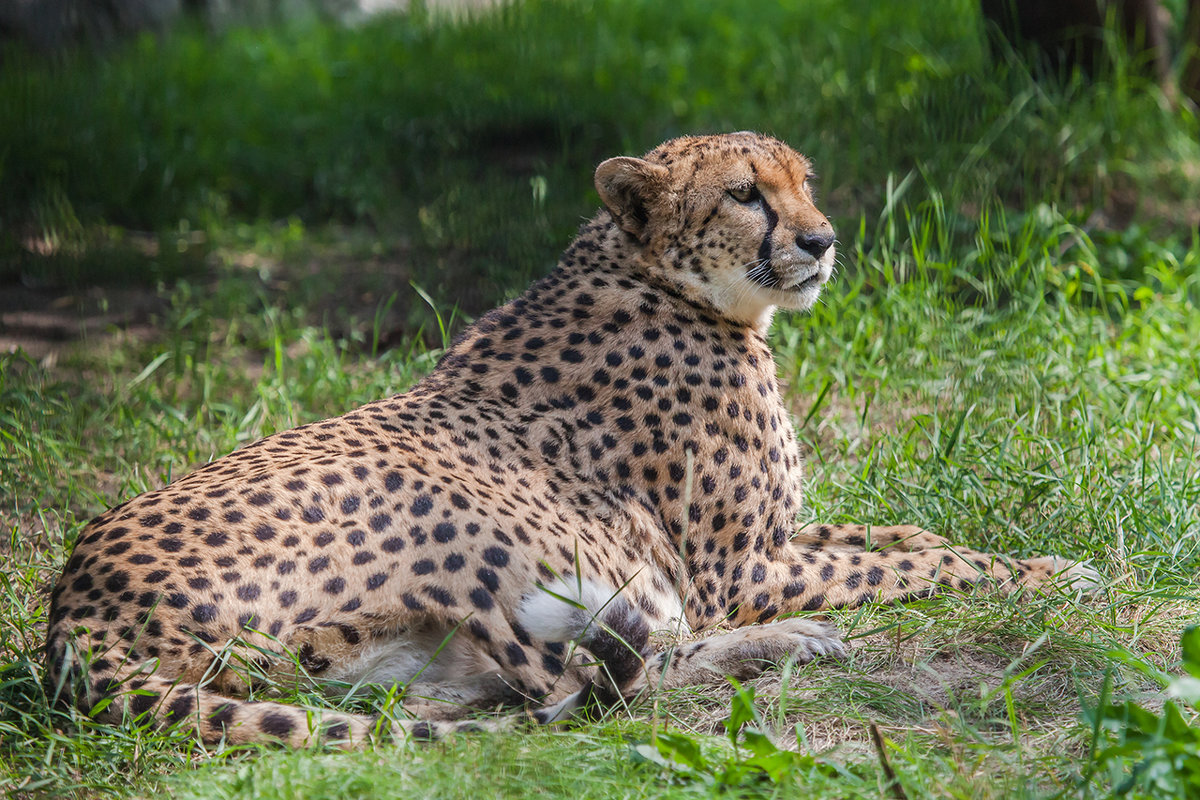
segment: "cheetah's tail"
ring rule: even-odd
[[[280,743],[292,747],[308,747],[321,744],[347,749],[390,740],[432,741],[457,732],[507,727],[512,723],[506,720],[449,721],[403,720],[337,711],[308,709],[278,702],[230,698],[202,684],[184,682],[156,672],[156,660],[135,664],[112,649],[97,659],[82,659],[69,645],[48,655],[47,692],[63,706],[73,705],[97,721],[117,725],[133,724],[190,729],[207,745],[230,744]]]

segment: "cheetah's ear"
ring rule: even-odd
[[[622,229],[640,239],[649,220],[648,207],[667,188],[668,168],[641,159],[626,157],[615,157],[602,162],[597,168],[595,174],[595,185],[602,201]]]

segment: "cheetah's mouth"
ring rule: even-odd
[[[824,281],[822,277],[820,268],[816,267],[808,276],[784,286],[780,287],[783,291],[792,292],[800,292],[819,287]]]

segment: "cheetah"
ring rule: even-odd
[[[330,419],[272,435],[98,516],[83,530],[53,593],[47,644],[47,679],[56,696],[104,720],[188,726],[205,742],[358,745],[378,737],[426,739],[511,716],[546,723],[571,718],[591,703],[614,704],[647,690],[753,676],[771,665],[843,653],[835,628],[798,614],[987,584],[1011,588],[1091,575],[1086,567],[1054,557],[1010,558],[976,552],[918,528],[820,524],[795,529],[802,502],[802,461],[765,335],[776,310],[811,308],[834,270],[835,232],[814,203],[810,161],[774,138],[744,132],[674,139],[643,156],[606,159],[594,173],[603,208],[581,228],[553,271],[513,301],[480,317],[448,348],[434,370],[411,390]],[[299,679],[348,693],[370,685],[403,686],[403,713],[381,718],[337,711],[313,712],[270,698],[270,687]],[[649,634],[663,629],[681,633],[683,644],[662,649]],[[528,713],[480,717],[479,710],[524,707]]]

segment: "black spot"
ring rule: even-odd
[[[294,730],[295,724],[291,717],[285,713],[269,712],[262,716],[260,723],[262,731],[267,734],[273,736],[283,739],[287,739]]]
[[[428,722],[417,722],[409,729],[409,734],[412,739],[423,742],[434,742],[437,738],[436,731],[433,725]]]
[[[410,512],[416,517],[422,517],[428,515],[433,507],[433,502],[431,497],[426,494],[421,494],[415,498],[410,508]]]
[[[510,642],[505,648],[506,654],[511,665],[515,667],[528,663],[528,659],[523,648],[518,644],[514,642]]]
[[[384,584],[388,579],[388,574],[380,572],[372,575],[367,579],[366,586],[367,590],[375,590]]]
[[[429,597],[441,605],[448,607],[454,605],[454,601],[452,596],[449,592],[442,588],[437,586],[426,586],[423,590]]]
[[[323,521],[325,518],[322,509],[316,506],[309,506],[304,509],[302,513],[302,518],[306,523],[314,524]]]
[[[394,553],[402,550],[405,546],[404,540],[400,537],[392,537],[383,541],[380,546],[383,551],[389,553]]]
[[[195,705],[195,700],[193,694],[187,693],[178,696],[169,704],[166,716],[168,720],[175,721],[181,718],[188,716],[193,712]]]
[[[498,577],[493,570],[486,568],[480,568],[476,574],[477,577],[489,591],[494,592],[499,589],[499,582]]]
[[[509,555],[507,551],[502,548],[493,546],[488,548],[483,551],[482,556],[485,562],[499,568],[505,567],[509,562]]]
[[[260,596],[261,590],[257,584],[245,584],[237,588],[236,593],[239,599],[247,602],[255,600]]]
[[[139,694],[133,694],[130,698],[130,708],[136,717],[151,711],[161,698],[161,695],[155,692],[144,693],[148,690],[140,690]]]
[[[253,533],[256,538],[261,541],[268,541],[272,539],[276,536],[276,532],[272,525],[264,523],[255,527]]]
[[[380,513],[371,517],[368,524],[372,531],[378,533],[382,532],[390,526],[392,520],[390,516],[386,514]]]
[[[344,578],[336,577],[329,580],[323,587],[325,592],[332,595],[340,594],[344,590],[345,584]]]
[[[419,575],[426,575],[436,571],[436,566],[432,560],[426,559],[422,559],[413,563],[411,568],[414,574]]]
[[[561,659],[554,655],[544,653],[542,656],[543,668],[552,675],[560,675],[565,670]]]
[[[481,610],[488,611],[494,607],[494,600],[489,592],[483,588],[477,587],[469,592],[469,598],[472,604]]]
[[[440,543],[446,543],[456,538],[457,534],[457,530],[454,525],[448,522],[442,522],[435,526],[431,534],[433,539]]]
[[[118,571],[109,576],[105,583],[105,588],[112,593],[119,593],[125,589],[128,584],[128,574],[123,571]]]
[[[395,492],[402,488],[404,482],[401,474],[396,471],[390,471],[385,477],[384,483],[385,489],[389,492]]]
[[[197,623],[207,623],[216,619],[218,612],[217,607],[212,604],[202,604],[193,608],[191,616]]]

